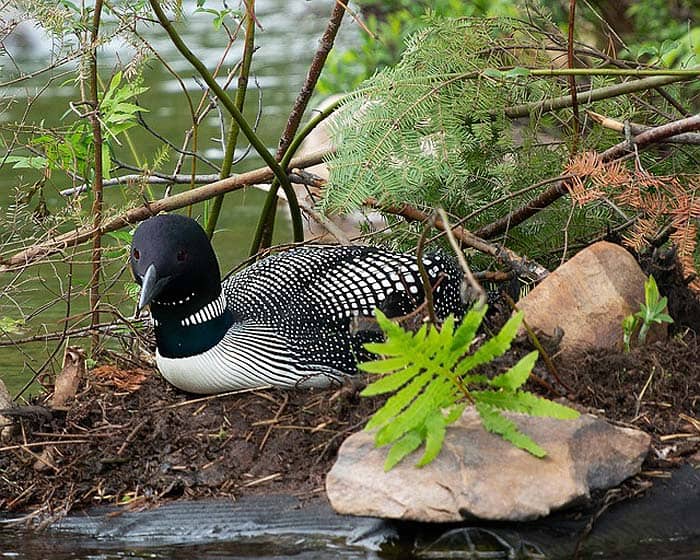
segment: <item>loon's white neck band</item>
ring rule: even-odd
[[[222,290],[218,298],[207,304],[202,308],[184,319],[180,322],[182,326],[187,326],[201,324],[221,316],[226,311],[226,300],[224,291]]]

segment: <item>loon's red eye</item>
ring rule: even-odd
[[[179,262],[181,262],[185,261],[187,256],[187,252],[184,250],[179,250],[176,257]]]
[[[140,258],[140,253],[138,249],[134,249],[133,252],[133,257],[135,260],[139,260]]]

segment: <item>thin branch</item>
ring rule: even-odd
[[[486,292],[475,277],[471,270],[462,250],[456,240],[452,226],[450,226],[447,214],[444,209],[439,208],[438,213],[445,227],[445,232],[461,267],[465,278],[468,284],[472,290],[476,300],[475,307],[479,309],[486,304],[487,300]]]
[[[450,228],[455,237],[464,244],[492,257],[516,271],[516,273],[540,280],[549,274],[548,270],[537,263],[519,255],[506,247],[499,247],[471,233],[462,226]],[[402,216],[405,220],[424,222],[430,219],[430,214],[407,204],[399,205],[385,205],[374,199],[370,198],[365,200],[364,204],[378,209],[383,212]],[[443,231],[448,227],[439,217],[435,222],[435,227]]]
[[[295,101],[279,143],[275,158],[281,162],[281,166],[285,169],[294,152],[291,148],[295,135],[329,53],[332,48],[346,8],[341,2],[336,1],[326,28],[322,36],[303,85]],[[269,247],[272,239],[276,211],[278,182],[273,180],[272,186],[265,200],[250,253],[251,255],[256,254],[264,247]]]
[[[578,102],[587,104],[592,102],[658,87],[681,81],[689,81],[697,78],[697,72],[692,75],[683,74],[679,75],[672,75],[654,76],[581,92],[579,92]],[[513,106],[505,109],[505,115],[510,118],[519,118],[527,116],[532,113],[549,112],[573,106],[571,95],[567,95],[542,101]],[[578,70],[588,70],[586,69],[574,69]]]
[[[246,7],[246,21],[244,47],[242,61],[240,67],[235,98],[234,102],[239,111],[243,111],[254,50],[255,26],[255,0],[248,0],[244,3]],[[231,118],[220,174],[221,179],[228,177],[231,173],[240,127],[235,118]],[[212,239],[223,203],[224,195],[220,194],[215,197],[206,219],[205,229],[208,237]]]
[[[625,132],[625,126],[628,126],[631,134],[638,135],[653,128],[649,126],[635,123],[622,122],[612,118],[597,113],[590,110],[585,111],[591,118],[595,122],[606,128],[623,133]],[[700,145],[700,133],[694,132],[688,132],[668,137],[663,141],[667,143],[673,143],[695,145]]]
[[[609,162],[624,157],[629,153],[632,146],[641,149],[663,141],[670,137],[683,133],[700,130],[700,114],[688,118],[675,121],[645,131],[634,137],[631,142],[622,142],[608,149],[600,155],[602,162]],[[561,180],[524,205],[505,216],[475,231],[475,235],[485,239],[490,239],[502,233],[511,227],[518,225],[549,205],[568,192],[565,181]]]
[[[285,172],[265,146],[246,120],[228,95],[216,81],[203,63],[191,51],[183,41],[162,9],[159,0],[149,0],[152,7],[163,29],[167,32],[175,46],[189,63],[193,66],[222,104],[237,122],[240,128],[261,157],[273,172],[274,176],[278,178],[288,200],[294,235],[294,239],[299,241],[303,239],[303,226],[299,208],[294,190]]]
[[[276,175],[267,166],[255,170],[231,177],[191,190],[158,200],[147,201],[141,206],[129,210],[103,223],[100,228],[100,235],[120,229],[124,226],[142,221],[155,214],[176,210],[212,198],[216,195],[256,184],[267,183]],[[5,259],[0,259],[0,273],[7,272],[26,266],[38,260],[67,248],[84,243],[91,239],[95,232],[93,226],[55,236],[42,242],[35,244],[20,252]],[[289,168],[306,168],[321,163],[325,157],[331,154],[333,150],[320,150],[295,159],[290,162]]]
[[[92,188],[93,202],[92,209],[93,221],[92,274],[90,280],[90,293],[91,325],[99,324],[100,320],[99,312],[101,261],[101,233],[100,228],[102,220],[103,202],[103,169],[102,165],[103,157],[103,147],[99,100],[98,94],[97,56],[100,22],[103,4],[102,0],[96,0],[93,15],[92,26],[90,32],[91,48],[89,55],[90,102],[91,108],[89,116],[92,125],[94,158],[94,179]],[[99,334],[93,334],[91,342],[93,351],[99,346]]]
[[[433,214],[425,224],[422,232],[416,247],[416,262],[421,278],[424,293],[425,305],[430,323],[437,326],[438,322],[435,311],[433,295],[430,279],[423,260],[424,254],[424,248],[428,234],[434,225],[436,214]]]
[[[141,174],[143,173],[125,175],[102,181],[105,188],[120,185],[141,184],[160,185],[183,184],[190,184],[194,179],[194,184],[202,185],[211,183],[216,181],[220,178],[218,174],[211,174],[195,175],[194,178],[190,175],[182,174],[168,175],[153,172],[152,174]],[[63,196],[73,196],[86,191],[90,188],[85,184],[80,186],[62,190],[58,193]]]
[[[572,74],[567,77],[572,105],[573,115],[573,128],[572,143],[570,153],[574,154],[577,150],[580,132],[580,118],[576,87],[576,76]],[[568,68],[573,69],[575,64],[574,57],[574,38],[575,20],[576,0],[569,0],[568,29],[567,58]]]

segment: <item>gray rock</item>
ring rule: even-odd
[[[638,311],[640,303],[644,302],[644,284],[646,276],[630,253],[620,246],[607,242],[598,242],[581,251],[553,272],[527,295],[518,302],[518,308],[524,312],[525,319],[531,327],[553,337],[558,326],[564,333],[560,347],[564,351],[606,348],[622,349],[623,331],[621,323],[623,318]],[[655,324],[649,332],[647,343],[666,338],[667,324]]]
[[[484,430],[474,408],[468,408],[460,419],[448,429],[443,449],[435,461],[422,468],[415,468],[416,455],[411,455],[389,472],[383,470],[387,449],[374,447],[373,434],[365,432],[353,434],[342,445],[335,464],[326,477],[326,490],[330,503],[338,513],[430,522],[454,522],[472,518],[519,521],[535,519],[588,498],[593,490],[612,487],[638,472],[649,448],[650,437],[641,431],[613,426],[604,420],[585,414],[575,420],[560,420],[513,414],[508,416],[549,453],[544,459],[539,459]]]

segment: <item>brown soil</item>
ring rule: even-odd
[[[305,498],[324,492],[324,478],[343,439],[362,427],[381,401],[358,397],[358,386],[304,391],[262,390],[200,398],[178,392],[152,370],[102,366],[90,372],[75,399],[64,412],[39,407],[23,409],[13,441],[0,443],[0,511],[30,511],[50,518],[76,508],[107,502],[140,507],[167,499],[231,496],[259,493],[291,493]],[[556,358],[555,362],[566,389],[558,388],[580,407],[604,415],[613,421],[643,429],[653,435],[653,448],[644,467],[648,474],[700,455],[700,347],[694,331],[679,325],[679,330],[667,341],[638,348],[626,355],[604,351]],[[556,381],[539,361],[535,373],[556,387]],[[530,348],[521,343],[510,356],[511,362]],[[554,397],[539,385],[533,384],[532,389]],[[492,365],[502,369],[505,360]]]

